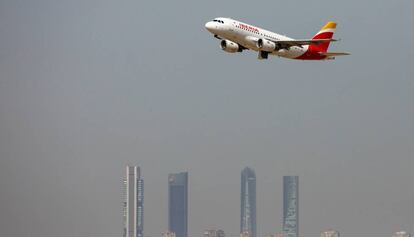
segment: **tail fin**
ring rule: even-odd
[[[315,35],[314,35],[312,39],[332,39],[337,24],[334,22],[330,21]],[[326,42],[318,45],[310,45],[310,46],[312,49],[313,50],[321,52],[327,52],[330,42]]]

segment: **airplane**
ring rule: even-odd
[[[241,52],[244,50],[249,50],[258,51],[258,60],[267,59],[269,54],[291,59],[304,60],[333,60],[337,56],[349,55],[349,53],[343,52],[327,52],[330,42],[334,42],[338,40],[332,38],[337,24],[331,21],[326,24],[312,39],[305,39],[297,40],[248,24],[230,18],[218,17],[206,23],[205,28],[214,35],[214,37],[221,40],[220,45],[221,49],[229,53]]]

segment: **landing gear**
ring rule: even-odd
[[[259,51],[258,56],[258,58],[259,60],[268,59],[268,55],[269,53],[265,51]]]

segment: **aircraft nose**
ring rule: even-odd
[[[207,22],[205,25],[205,28],[209,31],[211,32],[214,28],[214,23],[210,21],[211,22]]]

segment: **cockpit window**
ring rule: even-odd
[[[224,24],[225,23],[221,20],[214,19],[213,22],[216,22]]]

